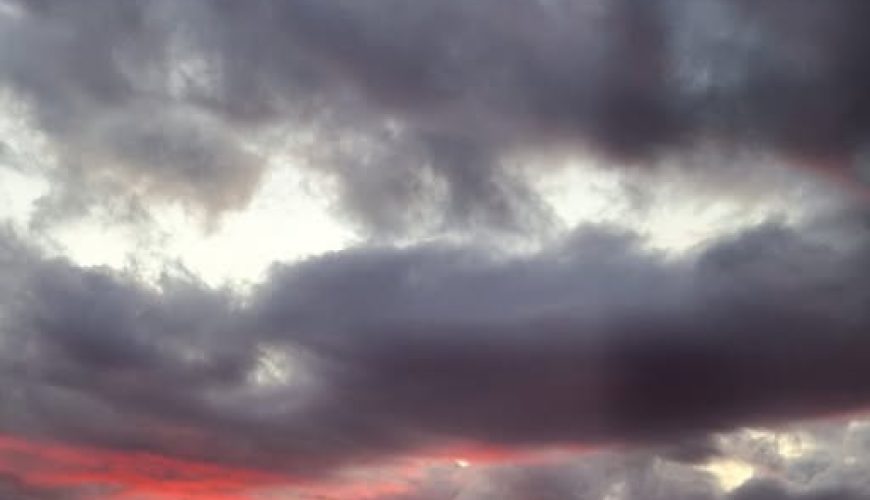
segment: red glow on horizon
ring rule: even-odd
[[[251,500],[259,498],[286,498],[344,500],[363,500],[380,498],[385,495],[406,493],[433,467],[454,466],[459,461],[472,468],[505,463],[533,463],[553,458],[553,452],[582,451],[574,448],[509,448],[467,443],[459,443],[398,457],[386,458],[384,463],[355,464],[348,468],[339,468],[329,477],[307,480],[277,473],[187,459],[167,457],[155,453],[101,449],[96,447],[30,439],[0,434],[0,476],[7,476],[36,491],[87,491],[86,497],[98,500]]]
[[[245,492],[253,488],[289,482],[287,477],[253,470],[161,456],[154,453],[109,451],[92,447],[68,445],[43,441],[31,441],[7,435],[0,435],[0,473],[14,477],[29,487],[48,490],[93,487],[105,487],[104,499],[110,500],[167,500],[174,499],[245,500]]]

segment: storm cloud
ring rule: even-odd
[[[523,231],[547,221],[547,211],[514,170],[514,155],[579,147],[617,165],[653,165],[699,149],[780,155],[795,164],[827,170],[853,181],[866,175],[866,138],[870,114],[865,89],[868,85],[866,25],[870,10],[861,0],[733,2],[717,0],[520,1],[440,2],[255,1],[241,5],[220,1],[123,3],[80,0],[72,2],[10,2],[4,17],[0,73],[15,92],[33,105],[40,129],[51,137],[65,167],[92,189],[109,182],[113,190],[148,197],[159,195],[217,212],[245,205],[256,188],[265,164],[254,151],[259,137],[279,132],[287,139],[274,146],[341,183],[344,213],[375,231],[399,234],[427,222],[438,227],[492,227]]]
[[[695,255],[675,260],[642,248],[634,236],[598,228],[583,229],[546,253],[529,257],[496,257],[472,248],[426,245],[403,249],[376,247],[352,249],[290,266],[277,266],[268,280],[243,301],[185,278],[168,278],[156,290],[107,270],[77,268],[65,262],[34,257],[3,272],[20,278],[7,293],[4,320],[5,426],[7,430],[119,446],[138,446],[184,456],[260,463],[308,474],[350,460],[437,446],[446,442],[518,448],[553,445],[656,444],[686,436],[861,408],[870,398],[865,379],[870,348],[865,337],[870,284],[860,276],[867,259],[868,236],[862,215],[799,230],[771,223],[709,245]]]
[[[862,0],[477,0],[107,1],[0,0],[0,104],[21,111],[20,127],[0,144],[3,160],[24,173],[40,172],[48,187],[29,226],[0,230],[0,494],[25,498],[88,498],[44,478],[83,464],[78,446],[137,471],[125,452],[170,478],[172,464],[243,486],[280,477],[302,482],[335,477],[348,467],[457,452],[521,454],[549,448],[608,450],[589,462],[551,466],[495,465],[466,498],[603,498],[618,486],[621,499],[786,500],[865,499],[870,493],[847,466],[818,454],[812,463],[769,463],[747,452],[742,459],[769,473],[726,492],[695,466],[733,455],[712,438],[726,431],[860,411],[870,403],[870,225],[864,197],[843,194],[836,211],[746,223],[739,232],[717,233],[684,252],[657,251],[642,232],[602,223],[549,232],[556,215],[534,182],[575,164],[596,163],[634,175],[651,171],[715,182],[726,169],[738,177],[774,161],[834,182],[843,191],[866,192],[870,115],[869,4]],[[273,266],[262,280],[244,291],[210,285],[176,267],[151,280],[133,269],[88,267],[42,245],[46,219],[62,223],[95,207],[129,206],[144,213],[169,207],[203,216],[217,228],[224,214],[247,207],[274,165],[313,175],[335,210],[358,231],[351,247]],[[500,247],[504,232],[549,236],[521,251]],[[415,498],[450,498],[453,482],[422,481]],[[16,134],[39,137],[35,158],[16,158]],[[753,188],[771,199],[782,185],[772,178]],[[846,451],[861,465],[867,462],[857,443]],[[8,459],[28,453],[44,457],[9,465]],[[116,489],[103,470],[95,487]],[[240,466],[257,473],[228,474]]]

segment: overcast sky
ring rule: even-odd
[[[128,500],[220,499],[387,500],[869,500],[870,484],[870,335],[870,1],[853,0],[0,0],[0,497],[5,499]]]

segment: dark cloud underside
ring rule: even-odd
[[[51,136],[72,176],[94,187],[110,179],[113,188],[183,200],[213,212],[245,205],[259,181],[263,161],[244,145],[260,130],[274,126],[286,130],[288,147],[343,184],[343,205],[351,218],[383,231],[405,231],[423,222],[450,226],[483,226],[525,230],[548,219],[538,200],[507,166],[512,154],[581,144],[620,163],[653,163],[703,146],[775,153],[802,165],[828,169],[848,178],[864,177],[870,109],[865,89],[870,83],[865,27],[870,9],[862,0],[731,2],[719,0],[503,1],[463,2],[342,1],[166,2],[73,1],[21,3],[21,15],[3,17],[1,65],[6,82],[34,104],[41,128]],[[300,147],[299,136],[316,137]]]
[[[55,157],[41,217],[61,217],[121,198],[146,207],[178,204],[211,217],[249,204],[273,154],[334,182],[336,200],[346,217],[371,231],[358,246],[291,265],[279,265],[245,298],[186,277],[167,276],[150,286],[133,275],[47,258],[5,231],[0,239],[0,432],[24,438],[42,438],[237,464],[313,477],[353,463],[446,445],[519,448],[549,445],[650,445],[672,462],[697,462],[718,452],[702,439],[711,432],[864,408],[870,401],[870,298],[868,218],[863,208],[798,225],[770,222],[705,243],[688,255],[662,255],[648,249],[641,237],[609,227],[579,228],[528,256],[497,255],[490,249],[432,243],[391,247],[378,237],[450,231],[538,233],[552,217],[531,182],[551,171],[549,159],[566,151],[620,166],[688,165],[703,178],[732,159],[771,157],[828,174],[859,190],[867,178],[870,123],[870,3],[864,0],[421,0],[153,1],[8,1],[0,3],[0,86],[29,106],[35,131],[46,138],[45,158]],[[835,483],[807,492],[765,478],[727,495],[733,500],[866,498]],[[562,472],[525,469],[501,478],[516,494],[552,488],[551,498],[566,498]],[[624,484],[636,498],[679,498],[643,463]],[[30,493],[20,477],[0,478],[0,494],[54,496],[54,490]],[[522,157],[539,159],[540,173],[516,166]],[[701,486],[694,499],[726,494]]]
[[[167,280],[162,292],[152,291],[107,271],[79,269],[61,261],[43,261],[23,251],[4,268],[16,285],[6,292],[4,350],[4,423],[11,432],[30,432],[230,460],[249,460],[292,469],[312,470],[348,459],[453,441],[507,446],[660,442],[691,432],[705,432],[862,407],[870,398],[865,381],[870,345],[865,337],[870,286],[859,274],[867,258],[867,234],[860,221],[843,223],[852,236],[825,241],[841,230],[813,229],[804,234],[774,224],[711,245],[695,257],[673,261],[641,249],[630,235],[587,229],[557,248],[532,258],[494,258],[472,249],[426,246],[403,250],[359,248],[276,270],[245,304],[187,281]],[[262,363],[279,368],[271,382],[255,382]]]

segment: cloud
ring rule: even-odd
[[[353,411],[383,418],[385,432],[393,432],[410,422],[417,431],[515,445],[555,442],[603,442],[656,439],[676,434],[730,427],[735,424],[825,411],[867,397],[859,374],[865,354],[861,332],[866,291],[851,269],[856,257],[772,224],[711,246],[694,260],[671,262],[640,249],[629,239],[604,232],[583,233],[554,253],[503,262],[471,253],[439,249],[340,254],[278,272],[258,296],[253,315],[271,337],[298,345],[338,365],[333,388],[340,395],[322,410],[322,422],[340,415],[343,401],[354,400]],[[368,436],[376,436],[379,429],[368,429]]]
[[[269,281],[243,300],[182,277],[166,278],[157,290],[105,269],[81,269],[61,260],[45,260],[21,248],[7,264],[11,280],[3,304],[3,420],[4,430],[123,448],[135,447],[174,455],[314,474],[350,461],[468,443],[514,449],[556,445],[654,444],[707,432],[859,408],[870,398],[864,383],[868,285],[856,275],[866,259],[867,235],[860,218],[798,230],[771,223],[711,244],[696,255],[674,260],[644,249],[635,237],[601,228],[583,230],[557,247],[529,257],[499,257],[470,248],[426,245],[402,249],[362,247],[274,269]]]
[[[802,500],[866,499],[870,493],[870,485],[865,476],[868,457],[866,445],[867,423],[865,418],[793,423],[764,430],[746,429],[708,436],[708,440],[717,450],[717,456],[709,462],[688,463],[673,459],[656,448],[637,448],[593,451],[582,454],[555,454],[539,462],[517,461],[497,464],[477,463],[470,468],[432,467],[426,473],[410,481],[408,492],[384,495],[380,500],[419,500],[457,498],[468,500],[483,500],[499,498],[523,499],[648,500],[662,498],[685,500]],[[718,464],[740,463],[750,475],[733,484],[727,468],[714,472],[718,460]]]
[[[761,6],[746,2],[668,0],[591,2],[551,1],[420,2],[412,5],[386,0],[361,4],[343,1],[260,2],[238,6],[218,1],[129,3],[121,6],[96,0],[81,0],[60,5],[42,1],[21,4],[21,15],[2,17],[4,45],[0,61],[7,82],[34,105],[41,128],[53,138],[64,162],[92,190],[102,182],[92,174],[93,165],[113,174],[114,186],[133,185],[216,212],[245,205],[257,186],[264,163],[245,146],[268,130],[281,132],[272,153],[290,152],[341,185],[341,203],[350,218],[384,234],[401,234],[427,224],[435,228],[488,227],[521,232],[548,221],[547,210],[514,171],[516,154],[583,147],[618,164],[655,164],[699,150],[726,153],[700,164],[729,164],[734,151],[779,155],[796,164],[822,169],[855,185],[864,176],[869,110],[865,91],[870,76],[864,68],[866,6],[860,2],[770,1]]]
[[[708,473],[682,465],[668,462],[647,451],[634,451],[625,452],[602,452],[551,460],[536,464],[505,464],[477,467],[459,472],[444,469],[433,469],[408,492],[384,496],[378,500],[420,500],[456,498],[467,500],[487,500],[501,498],[512,500],[594,499],[647,500],[669,499],[680,500],[719,500],[725,497]]]
[[[27,443],[50,440],[126,453],[135,451],[311,478],[329,476],[345,466],[435,450],[495,449],[518,455],[540,447],[649,446],[681,467],[662,480],[652,459],[641,460],[617,483],[625,498],[681,498],[824,498],[845,491],[834,479],[799,485],[794,479],[815,465],[787,468],[786,478],[764,478],[724,494],[689,472],[687,491],[670,484],[694,464],[724,452],[702,438],[712,432],[854,410],[866,406],[870,282],[865,276],[870,240],[862,210],[796,226],[771,221],[675,256],[654,252],[639,235],[605,227],[583,227],[534,253],[518,256],[468,244],[418,243],[390,247],[390,237],[444,232],[541,231],[553,217],[531,181],[558,168],[546,161],[561,154],[592,156],[619,167],[672,163],[701,172],[768,156],[817,170],[863,190],[870,116],[865,27],[870,8],[865,2],[679,0],[406,2],[396,0],[127,2],[77,0],[66,2],[6,2],[0,12],[0,81],[33,113],[34,130],[46,138],[51,196],[40,203],[49,219],[122,199],[147,209],[178,203],[211,217],[246,205],[275,156],[323,176],[343,213],[376,236],[351,249],[273,268],[267,280],[244,297],[173,273],[150,285],[129,274],[46,257],[4,231],[0,241],[0,430]],[[479,495],[565,497],[581,487],[566,468],[495,471]],[[13,496],[34,486],[17,469],[2,484]],[[541,158],[531,173],[523,158]]]
[[[0,57],[4,82],[33,108],[36,130],[50,138],[41,156],[57,158],[58,167],[52,172],[55,210],[44,215],[57,218],[114,196],[129,196],[178,201],[211,214],[247,205],[262,172],[262,160],[242,146],[242,137],[219,120],[169,94],[172,78],[169,41],[175,30],[161,18],[161,9],[137,2],[121,6],[111,2],[78,1],[61,5],[48,2],[31,2],[21,7],[21,16],[0,18],[0,36],[4,41]]]
[[[716,1],[594,2],[485,2],[472,5],[456,1],[401,6],[387,0],[363,6],[348,2],[295,2],[216,12],[226,15],[223,27],[237,44],[247,41],[230,16],[249,15],[277,47],[293,47],[327,78],[350,82],[365,93],[366,98],[428,127],[479,140],[500,135],[499,128],[515,129],[522,135],[513,139],[567,136],[589,141],[604,150],[625,157],[642,157],[704,138],[751,143],[791,151],[803,148],[823,156],[837,155],[858,145],[866,133],[861,88],[868,75],[852,63],[863,56],[861,21],[869,13],[860,3],[769,2],[764,6]],[[263,79],[289,87],[297,73],[274,68],[293,68],[268,54],[254,63]],[[459,120],[466,120],[484,130],[471,130]]]
[[[868,498],[868,495],[840,488],[823,491],[816,491],[805,493],[792,493],[775,481],[757,480],[749,483],[743,486],[731,496],[732,500],[860,500]]]

